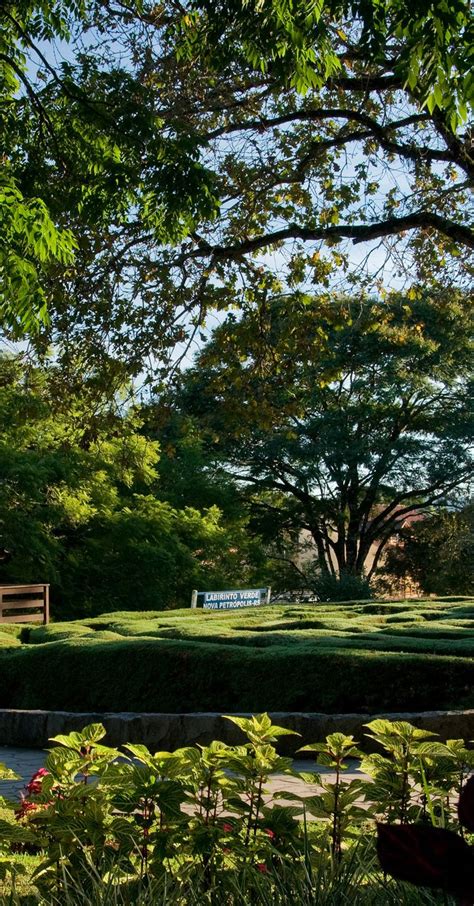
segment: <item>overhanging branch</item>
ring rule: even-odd
[[[300,240],[305,242],[330,240],[335,241],[350,239],[355,244],[395,235],[416,229],[423,230],[434,230],[463,246],[474,250],[474,232],[470,227],[451,220],[431,211],[417,211],[401,217],[391,217],[387,219],[366,224],[343,224],[313,227],[306,227],[291,222],[287,227],[227,245],[219,245],[201,244],[181,255],[179,261],[212,256],[215,261],[241,257],[289,240]]]

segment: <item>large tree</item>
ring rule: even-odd
[[[310,533],[322,572],[372,575],[388,542],[410,514],[421,512],[463,491],[472,471],[472,311],[461,294],[439,291],[412,293],[413,297],[392,293],[383,299],[296,295],[267,298],[238,320],[230,315],[215,332],[192,368],[185,373],[175,401],[182,411],[194,415],[207,440],[208,456],[219,461],[239,483],[254,489],[258,508],[266,507],[288,532],[291,528]]]
[[[258,285],[266,271],[283,285],[313,284],[319,289],[332,281],[374,280],[386,254],[392,272],[417,269],[422,277],[434,270],[456,271],[456,280],[469,279],[469,256],[473,243],[467,204],[473,169],[467,106],[472,96],[472,21],[468,3],[408,5],[404,2],[243,3],[123,3],[110,0],[26,0],[1,5],[0,20],[3,30],[2,143],[8,229],[1,315],[10,332],[48,301],[51,321],[37,340],[39,350],[53,342],[66,365],[75,355],[81,372],[86,364],[107,366],[110,385],[123,379],[117,360],[125,362],[130,373],[143,374],[149,355],[169,366],[170,349],[204,321],[208,309],[241,303],[243,287]]]

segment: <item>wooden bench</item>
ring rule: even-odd
[[[0,586],[0,623],[10,623],[41,622],[46,625],[49,621],[49,584],[38,584],[36,585],[18,585]]]

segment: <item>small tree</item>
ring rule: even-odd
[[[418,583],[424,592],[440,595],[472,595],[474,591],[474,505],[470,504],[459,511],[442,511],[410,526],[403,528],[400,534],[400,544],[388,550],[383,569],[384,574],[401,578],[408,575]]]

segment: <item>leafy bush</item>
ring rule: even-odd
[[[338,576],[334,576],[327,574],[323,574],[316,577],[312,582],[312,587],[320,601],[358,601],[372,598],[372,591],[369,582],[364,578],[346,573],[342,573]]]
[[[218,711],[251,712],[262,710],[317,711],[337,712],[346,710],[370,713],[380,709],[391,710],[395,688],[398,708],[428,710],[435,704],[440,708],[472,706],[474,682],[473,658],[364,651],[362,641],[358,650],[299,644],[288,646],[275,644],[260,648],[244,648],[231,644],[224,645],[163,639],[135,638],[112,641],[90,638],[79,638],[54,643],[1,650],[0,655],[0,706],[7,708],[32,708],[79,711],[140,711],[161,712]]]
[[[383,878],[375,863],[375,823],[383,819],[394,830],[384,836],[392,845],[406,831],[417,837],[407,820],[422,822],[418,833],[424,838],[439,837],[441,820],[451,840],[458,821],[455,802],[460,794],[460,820],[471,830],[463,805],[473,783],[465,780],[474,765],[474,754],[458,739],[444,745],[406,722],[373,721],[368,727],[372,740],[385,751],[365,758],[361,765],[370,778],[344,782],[347,759],[360,756],[353,737],[334,732],[324,742],[305,747],[315,753],[316,764],[333,769],[333,775],[322,778],[314,771],[294,772],[291,761],[278,755],[274,744],[290,731],[272,724],[267,714],[247,718],[230,718],[241,730],[245,741],[232,747],[216,741],[205,747],[186,747],[173,752],[151,753],[144,745],[125,745],[125,755],[103,744],[104,727],[94,723],[82,731],[55,737],[44,767],[28,783],[19,805],[9,805],[17,820],[0,820],[3,875],[14,878],[18,867],[14,852],[36,853],[36,865],[31,881],[48,903],[145,904],[255,904],[338,906],[345,901],[359,904],[434,903],[438,900],[420,892],[414,900],[408,890]],[[311,784],[308,795],[282,791],[269,800],[267,783],[277,773]],[[439,873],[427,879],[431,886],[444,887]],[[471,850],[461,840],[464,853]]]

